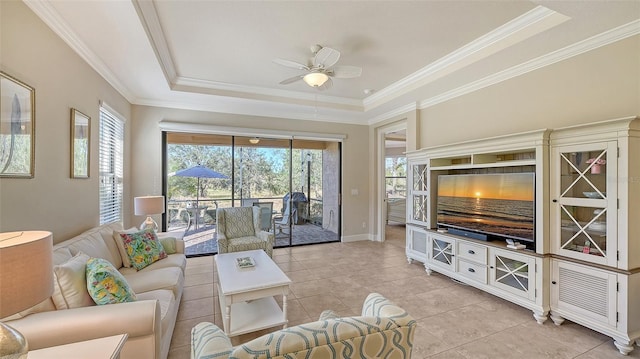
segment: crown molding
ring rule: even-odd
[[[68,25],[48,1],[44,1],[24,0],[25,4],[55,33],[88,64],[113,87],[118,92],[131,103],[136,97],[131,93],[127,87],[123,85],[100,58],[84,44],[84,43]]]
[[[640,34],[640,19],[618,27],[539,57],[507,69],[449,91],[419,102],[419,108],[424,109],[452,99],[490,86],[553,64],[615,42]]]
[[[240,99],[234,99],[234,101],[212,101],[208,99],[201,102],[176,101],[160,99],[146,99],[142,98],[136,100],[135,105],[175,109],[222,113],[270,118],[289,119],[360,125],[367,125],[364,113],[350,113],[346,111],[320,109],[306,106],[282,106],[282,104],[273,105],[263,102],[253,103]]]
[[[147,34],[151,45],[157,58],[166,80],[170,87],[175,84],[178,77],[172,56],[164,33],[153,1],[145,1],[131,0],[141,22],[142,26]]]
[[[418,87],[434,81],[448,74],[472,63],[489,56],[506,47],[522,41],[534,35],[549,29],[571,19],[566,16],[542,6],[537,7],[497,28],[481,37],[450,53],[406,77],[364,99],[363,104],[366,112]]]
[[[361,100],[341,97],[286,90],[277,90],[254,86],[249,86],[227,83],[198,79],[178,76],[174,84],[174,88],[186,87],[190,87],[208,89],[218,91],[223,96],[227,93],[243,93],[263,96],[265,100],[267,100],[279,97],[296,100],[300,100],[310,102],[320,102],[332,105],[336,105],[342,108],[347,107],[351,110],[362,112],[364,111]]]
[[[416,111],[418,108],[417,103],[414,102],[397,108],[385,113],[372,118],[368,120],[368,125],[373,125],[378,123],[407,113],[412,111]]]

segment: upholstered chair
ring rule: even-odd
[[[233,348],[231,341],[221,329],[212,323],[205,322],[197,324],[192,330],[191,359],[214,358],[218,359],[235,358],[275,359],[296,358],[325,358],[329,359],[350,358],[393,358],[406,359],[411,358],[416,321],[404,310],[377,293],[371,293],[365,300],[360,317],[340,317],[331,311],[323,312],[318,321],[278,330]]]
[[[218,254],[250,250],[263,249],[271,258],[273,253],[274,235],[266,231],[261,230],[261,207],[235,207],[231,208],[218,208],[216,211]]]

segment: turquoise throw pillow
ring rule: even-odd
[[[86,275],[87,287],[89,294],[97,305],[110,304],[135,301],[137,299],[135,294],[122,274],[116,270],[114,266],[106,260],[99,258],[91,258],[87,261],[86,268]]]
[[[167,257],[167,254],[153,229],[143,231],[129,234],[124,232],[120,234],[123,244],[125,250],[132,266],[138,271],[159,260]]]

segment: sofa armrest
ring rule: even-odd
[[[261,231],[256,233],[257,237],[260,239],[271,243],[271,246],[273,246],[275,237],[273,233],[265,231]]]
[[[126,333],[128,334],[128,340],[144,337],[153,337],[156,355],[153,357],[159,357],[162,334],[161,325],[160,306],[157,300],[144,300],[133,302],[50,311],[32,314],[18,320],[5,323],[19,331],[27,338],[29,348],[33,350]]]
[[[371,317],[382,317],[391,319],[400,326],[408,326],[415,325],[415,320],[402,308],[387,299],[380,294],[376,293],[372,293],[364,300],[362,311],[362,316]]]
[[[208,358],[212,357],[225,359],[228,358],[233,349],[230,338],[218,327],[215,324],[207,322],[203,322],[196,325],[191,332],[191,359]]]
[[[217,237],[218,253],[228,253],[229,251],[228,247],[229,245],[229,241],[227,237],[222,233],[218,231]]]

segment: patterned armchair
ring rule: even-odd
[[[235,207],[233,208],[218,208],[216,212],[218,253],[224,253],[262,249],[271,257],[273,252],[274,234],[261,230],[261,224],[260,207]]]
[[[297,358],[411,358],[416,322],[405,310],[397,306],[379,294],[371,293],[364,302],[361,317],[337,317],[331,310],[322,313],[319,321],[300,325],[273,332],[233,348],[230,340],[221,329],[211,323],[199,323],[192,330],[191,359],[217,358],[232,359],[253,358],[272,359]]]

